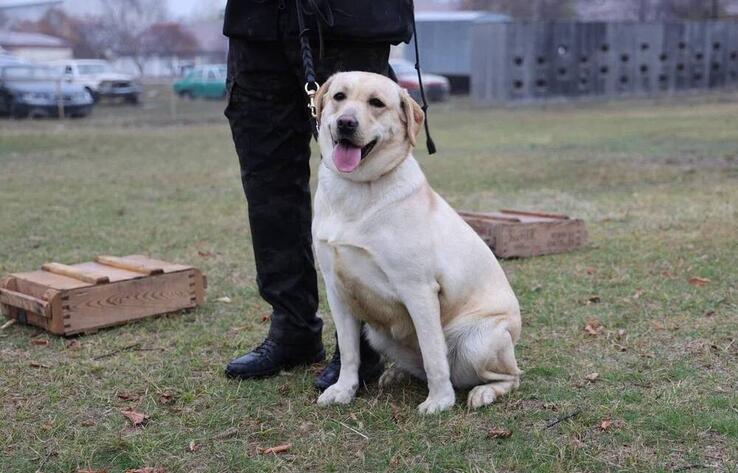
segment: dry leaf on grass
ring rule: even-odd
[[[124,401],[138,401],[140,398],[140,396],[130,393],[122,392],[117,394],[118,398]]]
[[[31,340],[31,344],[38,346],[48,346],[49,344],[49,340],[47,339],[39,339],[35,338]]]
[[[491,427],[487,433],[487,437],[493,439],[501,439],[508,438],[512,435],[512,431],[499,427]]]
[[[588,335],[595,336],[599,335],[603,332],[604,328],[598,320],[594,319],[590,319],[585,325],[584,330]]]
[[[597,295],[596,295],[589,297],[586,302],[587,305],[600,303],[601,301],[601,297]]]
[[[187,448],[186,447],[186,451],[192,453],[196,452],[201,449],[202,446],[194,441],[190,441]]]
[[[169,393],[170,392],[164,392],[166,393],[162,393],[159,397],[159,402],[164,405],[169,405],[173,404],[175,399],[174,398],[173,394]]]
[[[215,256],[216,254],[210,251],[207,251],[199,250],[198,253],[199,256],[203,258],[210,258]]]
[[[120,410],[120,413],[130,421],[132,426],[136,427],[145,425],[148,421],[149,417],[143,414],[132,409],[126,409],[124,410]]]
[[[269,322],[271,318],[271,315],[267,314],[262,316],[261,321],[263,323]]]
[[[599,429],[604,432],[604,431],[608,431],[611,427],[613,422],[609,419],[606,418],[601,421],[599,425]]]
[[[585,379],[588,381],[593,383],[598,380],[599,376],[599,373],[595,372],[585,376]]]
[[[166,469],[162,467],[142,467],[144,468],[130,469],[125,471],[125,473],[167,473]]]
[[[227,296],[223,296],[223,297],[218,298],[217,297],[216,302],[219,302],[229,304],[233,301],[232,300],[231,298]]]
[[[690,284],[696,287],[701,287],[706,285],[710,283],[711,281],[710,279],[699,277],[693,277],[688,280],[689,285]]]
[[[29,365],[30,367],[35,368],[41,368],[48,369],[51,367],[48,365],[37,362],[30,362]]]
[[[81,342],[78,340],[71,340],[66,343],[65,347],[68,349],[73,350],[80,349],[81,347]]]
[[[265,448],[260,448],[262,447],[257,448],[258,453],[266,455],[269,454],[278,454],[287,452],[291,449],[292,445],[288,443],[289,444],[284,444],[273,447]]]

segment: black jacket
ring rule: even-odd
[[[317,30],[315,11],[319,10],[327,21],[323,21],[321,28],[324,38],[369,42],[389,42],[393,43],[408,42],[412,36],[412,23],[413,7],[412,0],[298,0],[305,10],[305,24],[313,35]],[[224,27],[224,35],[257,41],[271,41],[297,37],[298,31],[296,0],[228,0],[225,12]]]

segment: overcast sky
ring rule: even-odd
[[[225,6],[226,0],[166,0],[170,11],[173,16],[178,18],[183,17],[189,17],[194,15],[213,14],[217,12]],[[64,6],[76,14],[93,14],[99,9],[98,0],[65,0]]]

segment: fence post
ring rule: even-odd
[[[56,79],[56,91],[57,103],[59,118],[61,119],[65,119],[64,108],[64,99],[62,91],[62,79]]]

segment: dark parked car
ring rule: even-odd
[[[407,90],[414,99],[419,102],[421,101],[419,84],[417,76],[417,72],[413,64],[410,61],[393,59],[389,62],[398,79],[399,85]],[[439,75],[426,73],[422,73],[423,84],[428,101],[433,102],[445,101],[449,97],[450,87],[448,79]]]
[[[18,118],[33,117],[31,118],[58,117],[62,107],[65,116],[76,117],[83,117],[90,114],[93,104],[93,100],[91,96],[83,87],[63,81],[56,68],[27,64],[10,65],[0,66],[0,114]]]

